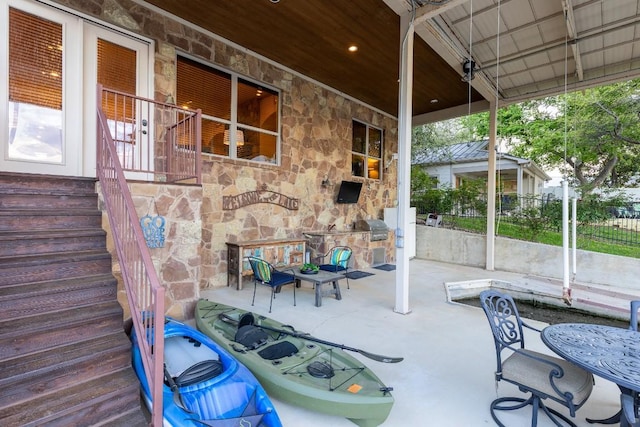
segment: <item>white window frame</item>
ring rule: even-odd
[[[274,87],[229,70],[204,61],[196,57],[180,52],[177,56],[197,62],[205,66],[229,75],[231,79],[231,99],[230,120],[209,115],[202,113],[202,118],[222,124],[229,127],[229,155],[217,154],[204,152],[201,154],[209,156],[251,162],[261,164],[271,164],[281,166],[281,104],[282,94],[280,90]],[[276,92],[278,97],[277,113],[278,117],[278,122],[277,131],[271,131],[241,123],[237,121],[238,111],[238,78],[260,87]],[[236,130],[247,130],[274,136],[276,137],[276,158],[274,163],[241,158],[237,158],[236,134]],[[194,108],[198,108],[197,104]]]
[[[354,175],[354,177],[369,179],[375,181],[382,182],[383,178],[384,160],[384,129],[356,119],[352,119],[352,123],[358,123],[364,126],[366,130],[365,137],[365,144],[364,153],[353,151],[353,144],[351,147],[351,153],[353,159],[353,155],[364,156],[364,175],[362,176]],[[378,130],[381,136],[380,147],[380,157],[373,157],[369,155],[369,132],[371,128]],[[374,159],[379,161],[378,166],[378,178],[373,178],[369,177],[368,163],[369,159]],[[352,145],[353,143],[353,135],[352,137]]]

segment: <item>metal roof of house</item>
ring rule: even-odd
[[[464,163],[488,161],[489,155],[487,148],[489,143],[487,139],[480,141],[474,141],[456,144],[431,151],[428,153],[417,154],[412,162],[415,165],[419,164],[425,166],[434,166],[446,164],[459,164]],[[529,165],[530,168],[534,169],[536,174],[546,180],[551,178],[534,162],[528,159],[518,157],[505,153],[498,153],[497,160],[507,160],[519,165]]]
[[[457,163],[488,160],[488,150],[487,152],[488,142],[486,139],[481,141],[474,141],[456,144],[439,148],[438,149],[416,155],[413,164],[431,165]]]

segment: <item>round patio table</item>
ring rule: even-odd
[[[621,400],[622,412],[626,415],[622,418],[619,413],[608,419],[598,421],[604,423],[614,423],[620,422],[622,426],[640,426],[640,420],[636,420],[636,410],[634,402],[634,398],[640,390],[640,333],[632,330],[601,325],[577,323],[549,325],[541,333],[541,339],[550,349],[563,358],[598,376],[617,384],[621,391]],[[590,422],[599,422],[592,420],[586,420]]]

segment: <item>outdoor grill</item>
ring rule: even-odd
[[[368,220],[360,220],[356,221],[355,228],[356,231],[370,231],[370,241],[378,241],[387,239],[389,230],[387,226],[384,221],[376,219],[372,219]]]

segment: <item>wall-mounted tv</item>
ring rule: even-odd
[[[342,181],[338,194],[337,203],[357,203],[361,190],[362,186],[362,182]]]

